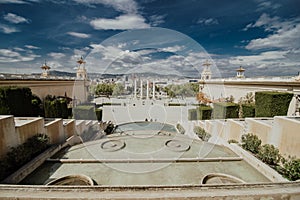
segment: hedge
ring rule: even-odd
[[[200,120],[207,120],[211,119],[212,112],[212,108],[209,106],[202,105],[198,107],[197,112],[197,119]]]
[[[225,102],[221,102],[219,103],[213,103],[213,118],[216,119],[236,118],[238,118],[238,115],[239,105],[235,103]]]
[[[251,117],[255,117],[255,104],[243,104],[241,105],[242,113],[242,118]]]
[[[63,98],[58,98],[54,96],[49,95],[45,98],[44,103],[45,117],[48,118],[62,118],[67,119],[69,115],[69,111],[67,103],[67,100]]]
[[[97,117],[95,111],[95,106],[91,105],[79,105],[73,109],[73,117],[74,119],[85,120],[97,120]]]
[[[42,106],[41,101],[37,96],[33,95],[30,88],[24,87],[7,86],[5,87],[0,87],[0,115],[12,115],[21,117],[28,116],[37,116],[42,115]]]
[[[103,120],[102,119],[103,113],[102,109],[97,108],[95,111],[98,122],[99,121]]]
[[[270,117],[286,115],[289,107],[290,102],[292,99],[293,95],[292,93],[282,92],[262,91],[264,92],[256,92],[255,95],[255,105],[256,103],[255,117]]]

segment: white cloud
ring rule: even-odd
[[[3,63],[11,63],[18,62],[31,61],[38,57],[40,57],[39,55],[33,54],[33,53],[29,51],[23,52],[23,54],[20,53],[20,50],[18,53],[16,50],[6,49],[0,49],[0,62]]]
[[[263,27],[266,32],[272,32],[267,37],[263,38],[259,38],[251,40],[246,46],[246,49],[252,50],[267,49],[273,48],[290,49],[300,49],[300,18],[297,18],[288,20],[284,20],[278,17],[271,17],[266,14],[262,14],[258,20],[253,24],[247,25],[247,27],[245,28]]]
[[[0,24],[0,31],[6,34],[11,34],[12,33],[19,32],[21,31],[17,29],[17,28],[5,25],[1,24],[3,25]]]
[[[152,27],[153,26],[157,26],[165,22],[164,19],[166,15],[153,15],[149,17],[151,22]]]
[[[72,0],[74,1],[81,4],[89,5],[98,4],[102,4],[111,7],[113,7],[115,10],[124,12],[125,13],[137,13],[138,7],[135,1],[133,0]]]
[[[25,45],[26,48],[35,50],[36,49],[40,49],[40,47],[38,47],[31,45]]]
[[[49,53],[48,52],[48,56],[49,56],[55,59],[59,59],[65,57],[65,54],[61,53],[53,52]]]
[[[201,18],[200,19],[199,18],[197,22],[198,24],[209,25],[215,25],[219,24],[218,20],[214,18]]]
[[[174,46],[162,48],[159,49],[159,51],[170,52],[175,53],[179,51],[181,51],[186,47],[182,46],[176,45]]]
[[[29,23],[29,20],[21,16],[19,16],[13,13],[9,13],[5,15],[4,14],[4,19],[9,22],[16,24],[23,23]]]
[[[257,4],[258,3],[256,11],[271,10],[275,10],[281,7],[281,5],[277,3],[272,2],[269,0],[256,0]]]
[[[104,30],[123,30],[136,29],[149,28],[150,26],[149,24],[145,23],[145,19],[141,16],[140,15],[126,14],[127,15],[122,15],[117,17],[114,19],[109,19],[101,18],[92,20],[90,23],[91,26],[96,29],[99,30],[103,29]]]
[[[76,32],[67,32],[67,34],[75,37],[82,38],[88,38],[91,36],[88,34]]]
[[[0,4],[24,4],[34,2],[39,2],[39,0],[26,0],[28,1],[24,0],[0,0]]]

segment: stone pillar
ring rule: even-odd
[[[146,93],[146,99],[149,99],[149,80],[147,80],[147,84]]]
[[[136,100],[137,96],[137,81],[138,80],[134,79],[134,97]]]
[[[140,80],[140,88],[141,86],[140,91],[140,99],[144,98],[143,97],[143,80]]]
[[[155,99],[155,82],[153,80],[153,94],[151,95],[153,95],[152,99]]]

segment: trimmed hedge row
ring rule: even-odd
[[[95,106],[91,105],[79,105],[73,109],[73,118],[79,120],[97,120],[97,118],[95,112]]]
[[[290,102],[292,99],[293,95],[292,93],[282,92],[276,92],[264,91],[262,92],[256,92],[255,95],[256,108],[255,113],[255,117],[270,117],[286,115],[289,107]]]
[[[242,118],[251,117],[255,117],[255,104],[242,104],[241,106],[242,112],[242,116],[241,116]]]
[[[225,102],[221,102],[219,103],[213,103],[213,118],[216,119],[236,118],[238,118],[239,109],[239,105],[235,103]]]
[[[209,106],[204,105],[200,105],[200,106],[194,109],[189,109],[188,112],[188,120],[207,120],[211,119],[212,112],[212,108]]]
[[[41,100],[35,95],[33,95],[30,88],[23,87],[7,86],[4,87],[0,87],[0,115],[13,115],[19,117],[30,116],[37,116],[42,115],[42,107]]]

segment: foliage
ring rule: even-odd
[[[256,92],[255,95],[256,108],[255,112],[255,116],[258,117],[271,117],[283,115],[286,115],[289,107],[289,104],[293,96],[293,94],[292,93],[280,92],[274,92],[266,91],[264,92]]]
[[[0,161],[0,180],[1,180],[9,175],[38,155],[48,147],[49,137],[46,135],[42,134],[38,134],[30,138],[24,143],[16,147],[11,148],[11,149],[4,158],[4,159]]]
[[[257,155],[259,159],[263,161],[265,163],[269,165],[274,165],[272,166],[278,165],[281,159],[281,156],[279,152],[278,148],[277,148],[273,145],[267,144],[263,144],[259,149],[258,155]]]
[[[197,120],[207,120],[211,119],[212,112],[212,108],[209,106],[204,105],[200,105],[197,109]]]
[[[204,129],[199,126],[194,126],[194,130],[193,128],[194,133],[196,133],[199,138],[203,141],[208,141],[211,136],[211,135],[204,130]]]
[[[250,117],[255,117],[255,104],[241,104],[240,109],[241,113],[241,117],[243,118]]]
[[[97,120],[96,117],[97,117],[95,111],[95,106],[93,105],[80,105],[76,106],[73,110],[73,118],[79,120]]]
[[[225,102],[232,103],[234,103],[234,98],[231,94],[229,98],[228,96],[225,100]]]
[[[252,92],[248,92],[250,93],[247,93],[245,97],[240,98],[239,103],[242,104],[254,104],[255,102],[255,97],[253,93]]]
[[[185,134],[185,130],[182,125],[178,123],[176,126],[177,130],[182,134]]]
[[[207,98],[203,92],[198,92],[196,96],[197,101],[201,104],[207,105],[208,104],[213,102],[208,98],[208,96]]]
[[[171,98],[178,96],[183,97],[190,97],[195,96],[198,91],[199,91],[199,87],[197,83],[187,83],[179,85],[175,84],[172,84],[167,86],[163,89],[168,95]]]
[[[232,139],[228,140],[228,142],[229,144],[234,143],[239,143],[237,140]]]
[[[239,108],[238,104],[226,102],[221,102],[219,103],[213,103],[213,118],[216,119],[236,118],[238,118],[238,108]]]
[[[279,171],[283,176],[292,181],[295,181],[300,179],[300,161],[299,157],[298,159],[294,157],[289,157],[288,159],[283,161],[283,167],[281,167],[280,166]]]
[[[66,98],[60,97],[59,98],[54,96],[48,95],[47,95],[44,101],[44,103],[45,117],[50,118],[64,118],[64,119],[68,118],[69,114],[68,106],[67,102],[68,102]]]
[[[251,133],[246,134],[242,135],[242,139],[241,137],[242,143],[242,148],[244,148],[244,149],[249,151],[255,154],[257,154],[259,150],[259,148],[261,144],[261,140],[255,135]]]
[[[125,90],[125,88],[123,84],[119,83],[118,83],[114,85],[112,95],[114,96],[118,96],[123,94]]]
[[[100,83],[102,84],[98,84],[95,88],[95,93],[96,95],[100,95],[111,96],[113,93],[115,85],[114,83]]]
[[[42,115],[42,106],[41,101],[37,96],[33,95],[30,88],[24,87],[20,87],[11,86],[7,87],[0,87],[0,114],[7,114],[17,116],[37,116]]]

